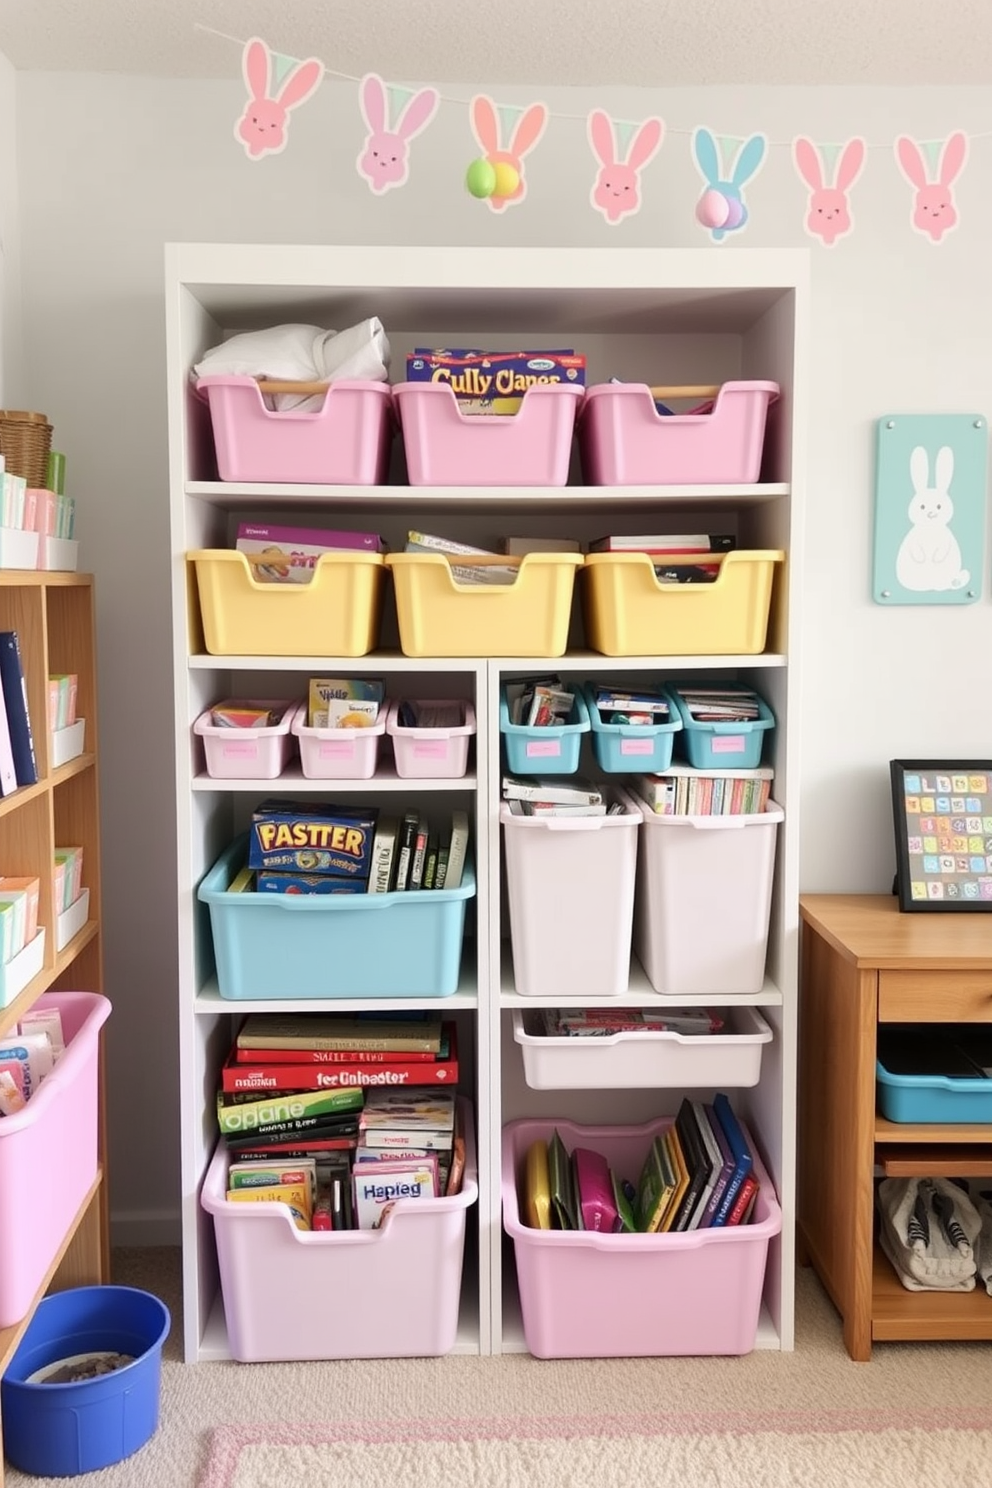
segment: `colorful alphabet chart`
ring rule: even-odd
[[[900,851],[900,872],[905,871],[910,901],[992,910],[992,769],[961,766],[918,770],[904,769],[900,778],[905,837],[905,858]]]

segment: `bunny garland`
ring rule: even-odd
[[[359,174],[365,178],[373,192],[380,194],[391,188],[404,185],[409,178],[409,142],[426,128],[436,114],[440,99],[437,89],[428,87],[417,92],[405,103],[394,125],[390,129],[387,89],[381,77],[370,72],[360,82],[360,105],[368,131],[356,165]]]
[[[829,247],[834,245],[838,238],[853,232],[853,221],[848,194],[860,176],[865,161],[866,145],[863,138],[855,137],[845,143],[830,184],[826,184],[831,174],[825,165],[823,149],[800,135],[793,142],[793,158],[799,175],[809,188],[810,193],[804,226],[807,233]]]
[[[664,124],[660,118],[651,117],[638,126],[623,160],[619,160],[616,145],[617,124],[603,110],[595,109],[588,115],[587,126],[589,142],[600,168],[590,194],[590,203],[610,225],[617,225],[623,217],[635,214],[641,207],[640,173],[657,153],[662,143]]]
[[[527,189],[523,158],[533,150],[543,135],[548,119],[548,108],[542,103],[535,103],[524,110],[511,129],[505,147],[501,142],[500,122],[494,101],[485,95],[476,95],[469,104],[471,126],[484,160],[493,168],[497,185],[495,190],[484,194],[491,210],[498,212],[523,200]],[[498,184],[502,179],[510,183],[504,188]],[[509,167],[500,173],[499,166]],[[507,195],[499,194],[503,188]]]
[[[967,136],[962,131],[955,131],[942,144],[936,182],[930,180],[923,152],[919,144],[907,136],[898,137],[894,147],[898,164],[906,179],[915,189],[912,217],[912,227],[936,245],[957,226],[959,220],[951,185],[960,175],[966,162],[968,150]]]
[[[257,160],[267,154],[281,153],[286,147],[290,110],[305,102],[317,89],[324,75],[324,63],[312,58],[295,64],[273,93],[272,55],[263,40],[253,38],[245,44],[242,60],[243,75],[249,97],[242,114],[234,128],[235,138],[243,145],[249,160]]]
[[[743,187],[758,171],[765,157],[767,141],[763,135],[755,135],[739,145],[729,174],[724,174],[716,139],[708,129],[699,126],[694,132],[692,140],[693,156],[707,186],[696,206],[696,217],[700,224],[709,230],[713,240],[720,243],[729,232],[743,230],[748,220],[748,210],[743,197]]]

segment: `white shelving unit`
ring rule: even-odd
[[[786,810],[779,834],[766,983],[753,998],[774,1030],[758,1086],[733,1097],[759,1143],[785,1215],[781,1238],[770,1247],[758,1346],[793,1347],[798,905],[797,659],[801,595],[793,578],[801,542],[808,258],[806,252],[374,248],[217,245],[169,245],[166,278],[177,798],[185,1345],[188,1360],[227,1356],[211,1225],[199,1206],[199,1189],[216,1139],[211,1093],[241,1015],[294,1004],[229,1002],[220,997],[203,952],[209,925],[195,898],[196,885],[263,794],[312,792],[396,808],[405,800],[467,805],[474,824],[478,892],[457,995],[431,1004],[457,1019],[464,1088],[475,1100],[481,1198],[470,1218],[458,1350],[494,1354],[524,1348],[513,1270],[502,1242],[499,1137],[504,1122],[523,1115],[626,1122],[675,1111],[681,1091],[544,1092],[528,1089],[511,1029],[512,1008],[573,1001],[567,994],[536,999],[515,994],[500,886],[498,691],[504,677],[554,669],[571,678],[715,676],[753,682],[776,711],[774,797]],[[232,331],[294,321],[341,327],[377,314],[387,329],[399,378],[406,352],[416,344],[571,345],[587,354],[590,383],[616,376],[655,383],[714,383],[740,376],[776,380],[783,392],[770,417],[763,480],[751,486],[597,488],[582,486],[577,465],[567,488],[410,488],[398,464],[383,487],[228,484],[215,480],[207,413],[188,389],[188,371],[204,350]],[[412,526],[487,545],[503,534],[593,538],[615,527],[668,528],[676,515],[735,531],[742,547],[786,549],[787,561],[778,574],[767,651],[759,656],[607,658],[587,648],[576,608],[566,657],[410,660],[399,651],[395,614],[388,598],[380,650],[365,658],[210,656],[203,652],[185,555],[192,548],[228,546],[238,519],[265,512],[281,520],[378,530],[397,548]],[[190,732],[194,718],[221,695],[301,696],[310,674],[382,675],[394,696],[469,696],[478,713],[475,758],[464,780],[401,782],[390,768],[371,782],[305,782],[297,770],[279,782],[217,781],[203,775]],[[424,1006],[423,1000],[377,999],[373,1002],[305,1001],[307,1010]],[[662,1005],[635,961],[628,994],[617,1005]]]

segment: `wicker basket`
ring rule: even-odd
[[[4,456],[6,471],[24,477],[29,487],[44,488],[46,484],[48,454],[50,450],[53,428],[44,413],[0,410],[0,454]]]

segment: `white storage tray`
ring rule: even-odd
[[[521,1047],[526,1084],[533,1089],[639,1088],[680,1087],[700,1089],[753,1087],[759,1082],[763,1046],[772,1040],[773,1031],[757,1009],[748,1005],[726,1011],[724,1032],[689,1037],[675,1032],[624,1032],[607,1036],[549,1037],[527,1031],[539,1025],[540,1014],[516,1009],[513,1014],[514,1039]]]
[[[6,963],[0,966],[0,1009],[8,1007],[20,994],[32,979],[41,971],[44,964],[45,944],[46,935],[43,927],[38,929],[36,936],[19,953]]]
[[[56,916],[56,950],[61,952],[83,928],[87,922],[89,905],[89,888],[83,888],[76,900],[64,911]]]
[[[74,723],[60,730],[54,730],[51,735],[51,768],[58,768],[83,753],[85,741],[85,719],[79,719]]]

